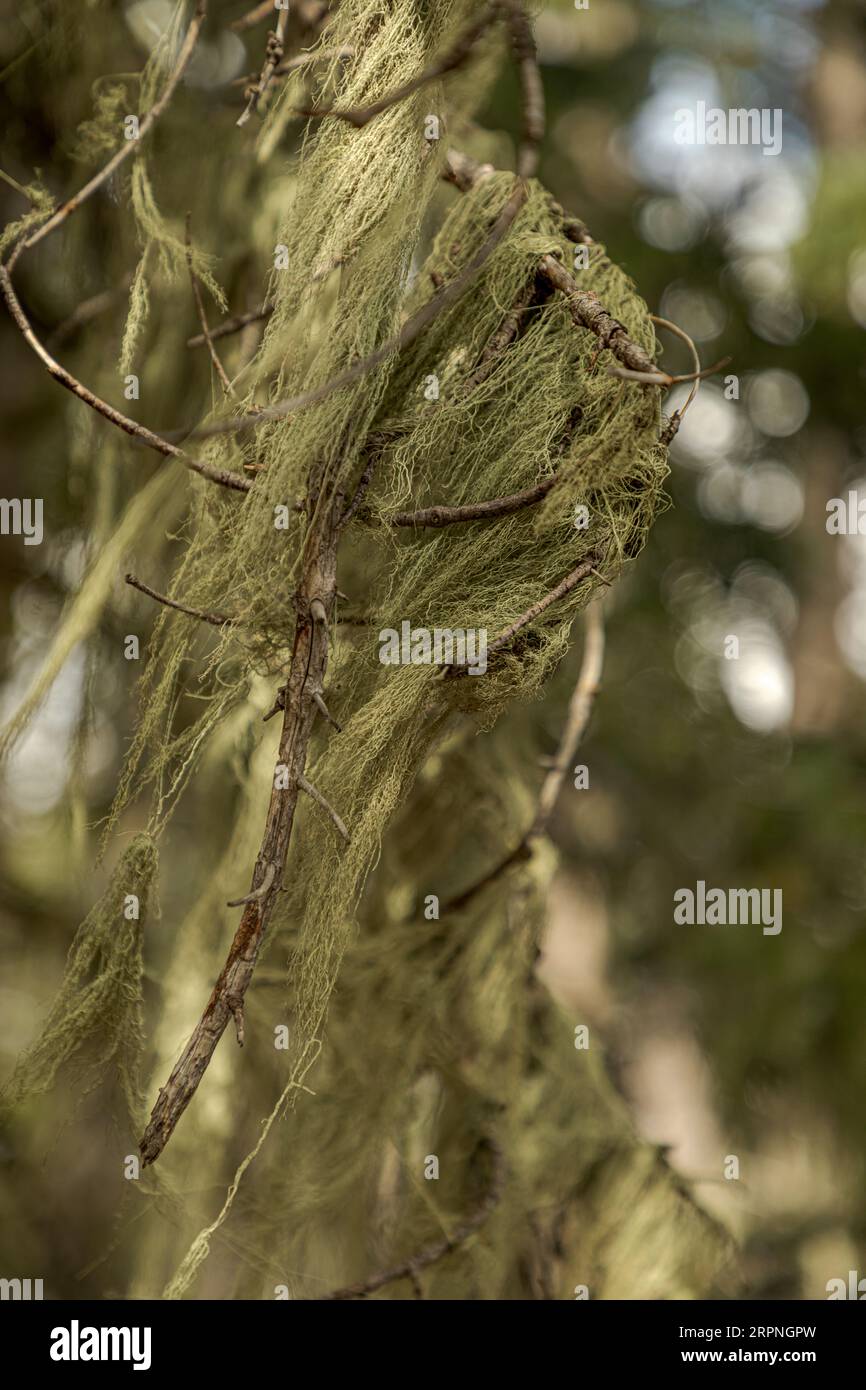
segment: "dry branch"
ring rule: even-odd
[[[309,692],[323,689],[328,657],[328,629],[320,614],[329,619],[336,596],[337,534],[342,498],[339,492],[319,505],[308,533],[303,568],[295,599],[297,615],[294,643],[285,690],[283,718],[276,765],[262,842],[253,872],[250,893],[224,965],[201,1018],[165,1085],[161,1088],[139,1145],[144,1165],[158,1159],[197,1088],[229,1020],[241,1009],[282,883],[299,793],[302,789],[308,747],[317,711]]]

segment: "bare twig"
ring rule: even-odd
[[[215,468],[190,457],[178,447],[117,410],[93,393],[55,360],[36,336],[18,300],[7,268],[0,265],[0,285],[11,315],[27,343],[54,379],[113,424],[164,456],[177,458],[190,470],[219,485],[243,492],[249,491],[252,485],[250,480],[226,470]]]
[[[321,692],[315,691],[311,691],[311,698],[322,716],[334,727],[337,732],[342,732],[342,727],[335,718],[331,714]]]
[[[190,62],[204,22],[207,8],[207,0],[197,0],[195,11],[181,45],[175,65],[161,94],[140,121],[137,140],[127,140],[101,170],[88,181],[73,197],[69,199],[44,223],[19,244],[7,264],[10,271],[22,250],[31,249],[59,226],[99,188],[108,181],[121,165],[135,153],[141,140],[148,134],[168,105]]]
[[[666,389],[674,385],[689,382],[697,382],[716,374],[730,363],[731,358],[727,355],[711,366],[694,372],[674,375],[658,370],[652,373],[646,373],[622,368],[606,367],[607,374],[624,380],[629,380],[645,384],[661,386]]]
[[[266,302],[261,309],[230,317],[212,329],[209,334],[211,342],[238,332],[250,324],[264,320],[270,317],[274,311],[274,303]],[[195,348],[207,345],[207,340],[204,333],[190,336],[185,345],[189,348]]]
[[[494,1141],[487,1141],[485,1145],[491,1156],[491,1174],[488,1188],[477,1207],[459,1222],[452,1232],[429,1242],[395,1265],[379,1271],[356,1283],[333,1291],[323,1296],[322,1301],[346,1301],[364,1297],[399,1279],[408,1278],[412,1283],[417,1295],[417,1279],[420,1271],[431,1266],[461,1246],[484,1225],[501,1200],[505,1188],[506,1166],[502,1151]]]
[[[237,32],[243,32],[258,25],[273,14],[275,6],[273,0],[262,0],[249,11],[237,19],[230,22],[229,28]]]
[[[306,28],[317,29],[328,14],[328,0],[292,0],[292,7]],[[229,27],[236,32],[243,32],[256,26],[272,16],[275,8],[274,0],[263,0],[244,15],[230,23]]]
[[[235,619],[229,615],[201,610],[186,605],[156,591],[129,572],[125,577],[125,582],[129,585],[163,605],[216,627],[230,626],[234,624]]]
[[[274,74],[282,59],[289,11],[287,7],[278,12],[276,30],[269,32],[266,50],[266,55],[260,78],[250,88],[246,107],[236,122],[237,127],[242,127],[249,121],[250,117],[266,93]]]
[[[270,864],[260,885],[245,896],[227,902],[226,906],[233,907],[244,906],[249,903],[261,900],[268,892],[274,879],[275,867]]]
[[[653,322],[667,329],[685,342],[689,349],[694,363],[693,385],[684,404],[672,414],[664,428],[660,437],[662,443],[669,446],[678,431],[682,418],[697,394],[702,376],[700,358],[694,340],[682,329],[667,319],[651,314]],[[725,358],[724,366],[730,360]]]
[[[196,307],[204,338],[214,367],[226,395],[235,397],[235,392],[215,349],[207,321],[205,307],[199,281],[194,271],[191,234],[191,215],[188,211],[186,219],[186,255],[189,275]]]
[[[605,637],[601,601],[595,600],[585,610],[585,641],[580,673],[570,701],[566,721],[557,751],[540,793],[535,818],[527,834],[527,840],[538,837],[546,832],[566,775],[570,769],[573,757],[587,727],[603,670]]]
[[[523,127],[517,161],[517,172],[522,178],[529,179],[536,173],[541,145],[545,131],[545,111],[544,92],[531,27],[521,0],[506,0],[509,30],[521,88]]]

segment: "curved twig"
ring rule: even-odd
[[[672,414],[661,435],[661,442],[669,444],[678,431],[682,418],[697,394],[702,376],[709,374],[701,372],[700,358],[694,341],[682,328],[661,316],[651,315],[652,322],[668,329],[686,343],[691,353],[695,368],[692,387],[684,404]],[[731,359],[723,359],[725,365]]]
[[[11,315],[28,345],[40,360],[54,379],[118,428],[142,441],[146,446],[167,457],[177,458],[189,469],[210,481],[231,489],[248,492],[252,485],[250,480],[226,470],[215,468],[192,458],[175,445],[124,414],[97,396],[55,360],[36,336],[16,295],[7,267],[0,265],[0,286]]]

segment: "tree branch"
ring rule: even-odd
[[[328,657],[328,622],[335,600],[338,523],[343,503],[342,494],[336,493],[317,508],[307,536],[302,573],[293,601],[297,615],[294,644],[284,698],[283,720],[264,834],[252,876],[250,892],[225,963],[200,1020],[164,1086],[160,1090],[139,1146],[144,1166],[159,1158],[197,1089],[230,1018],[237,1018],[254,972],[258,956],[281,887],[299,793],[303,787],[308,746],[317,712],[309,691],[323,689]],[[311,476],[309,493],[315,492]]]

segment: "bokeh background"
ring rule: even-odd
[[[730,354],[739,398],[726,398],[723,376],[705,381],[671,449],[670,506],[639,562],[606,601],[609,657],[582,761],[590,768],[592,797],[566,791],[554,827],[562,857],[540,971],[562,1002],[603,1036],[611,1074],[633,1108],[638,1130],[663,1147],[705,1205],[738,1236],[743,1292],[755,1297],[822,1298],[827,1278],[866,1270],[864,1144],[866,945],[866,535],[828,535],[827,502],[866,488],[866,15],[862,4],[805,0],[592,0],[585,11],[567,0],[538,7],[536,30],[550,114],[541,178],[632,276],[652,310],[683,327],[708,363]],[[131,682],[100,657],[127,632],[122,594],[91,645],[72,654],[32,727],[3,771],[0,873],[0,1067],[4,1075],[37,1028],[61,973],[71,935],[104,880],[92,870],[95,822],[108,810],[133,718]],[[92,518],[75,452],[103,447],[102,435],[72,424],[68,400],[32,360],[6,318],[0,322],[0,494],[42,496],[56,521],[42,547],[0,539],[0,713],[5,719],[20,701],[87,558]],[[40,51],[62,39],[62,6],[5,0],[0,13],[0,169],[0,221],[18,218],[35,167],[56,190],[77,183],[71,136],[92,102],[71,46],[66,84],[40,82]],[[3,1197],[3,1263],[55,1271],[62,1290],[78,1297],[85,1255],[111,1239],[113,1209],[82,1152],[68,1178],[76,1203],[39,1179]],[[22,269],[21,281],[39,329],[67,352],[117,354],[126,285],[105,282],[98,242],[75,272]],[[700,879],[713,886],[783,890],[783,932],[765,937],[757,926],[675,927],[672,894]],[[675,111],[696,104],[783,110],[783,149],[775,159],[750,146],[690,147],[674,143]],[[110,26],[114,71],[139,68],[170,7],[161,0],[90,6],[93,26]],[[262,29],[215,40],[194,80],[211,93],[215,121],[231,122],[240,97],[231,80],[259,65]],[[494,150],[507,160],[516,123],[516,83],[505,72],[483,117]],[[195,856],[205,817],[225,814],[214,796],[177,817],[175,833]],[[204,388],[208,368],[199,358],[176,388],[175,412]],[[79,302],[107,289],[104,311],[85,329],[67,321]],[[563,690],[534,714],[554,746]],[[684,346],[662,330],[666,367],[690,370]],[[739,1181],[725,1179],[726,1157],[739,1158]],[[114,488],[135,491],[134,474],[119,472]],[[168,909],[179,886],[169,877],[161,889]],[[246,6],[216,5],[225,24]],[[739,638],[739,659],[725,659],[729,636]],[[196,331],[189,305],[181,332]],[[54,1143],[48,1122],[36,1143]]]

